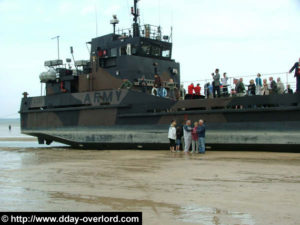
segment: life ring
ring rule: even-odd
[[[153,96],[168,97],[167,96],[168,92],[167,91],[165,88],[161,88],[161,93],[162,91],[161,96],[159,94],[159,89],[154,87],[153,86],[151,93]]]
[[[154,87],[153,86],[151,93],[153,96],[158,96],[158,89]]]
[[[167,97],[168,92],[167,91],[165,88],[162,88],[162,97]]]

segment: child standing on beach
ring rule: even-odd
[[[174,119],[171,123],[171,124],[169,128],[168,136],[170,143],[170,150],[171,152],[175,152],[175,148],[176,144],[175,145],[176,135],[176,122]]]

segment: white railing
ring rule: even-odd
[[[296,78],[294,78],[294,73],[282,72],[279,72],[275,73],[264,73],[266,74],[261,73],[261,77],[262,81],[267,78],[267,83],[269,83],[269,77],[273,77],[273,78],[277,83],[277,78],[279,77],[284,85],[286,90],[287,85],[289,84],[293,90],[294,92],[296,89]],[[254,75],[236,76],[228,76],[228,80],[227,82],[228,86],[228,90],[234,89],[235,87],[234,82],[233,84],[234,79],[238,79],[243,78],[243,81],[244,85],[248,85],[251,79],[255,81],[257,74]],[[204,94],[204,85],[209,82],[211,84],[213,81],[212,77],[211,79],[205,79],[189,81],[182,81],[181,84],[185,86],[184,87],[187,91],[187,87],[193,82],[195,86],[199,83],[201,87],[201,94],[205,95]],[[223,78],[223,74],[220,74],[221,78],[220,80]]]

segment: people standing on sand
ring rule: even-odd
[[[262,95],[262,85],[263,87],[262,83],[261,74],[259,73],[258,72],[257,77],[255,80],[256,86],[256,95]]]
[[[203,120],[199,120],[199,122],[197,130],[199,145],[199,153],[201,154],[205,154],[205,138],[206,128],[204,124],[204,121]]]
[[[192,152],[190,153],[198,153],[199,145],[198,135],[197,131],[198,127],[198,122],[195,122],[194,125],[194,127],[192,131]]]
[[[299,61],[295,63],[293,67],[290,69],[289,73],[292,73],[295,69],[295,73],[294,77],[296,78],[296,92],[299,93],[300,91],[300,59],[299,57]]]
[[[185,153],[189,153],[190,148],[192,140],[192,132],[191,121],[189,120],[187,120],[186,123],[183,128],[184,132],[184,141],[185,145],[184,150]]]
[[[176,131],[176,151],[180,151],[180,146],[181,148],[182,140],[181,142],[183,135],[183,127],[181,126],[177,126]]]
[[[176,137],[176,122],[177,121],[173,120],[172,119],[171,124],[169,128],[168,136],[170,143],[170,150],[171,152],[175,152],[176,143],[175,145]]]
[[[11,125],[8,126],[9,130],[10,132],[12,127],[11,126]]]

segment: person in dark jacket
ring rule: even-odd
[[[235,85],[236,83],[235,90],[236,96],[241,97],[245,95],[245,87],[243,82],[243,78],[238,79],[240,80],[235,80]]]
[[[254,81],[255,80],[250,80],[250,84],[248,86],[248,94],[249,96],[253,96],[256,95],[256,87]]]
[[[215,75],[213,75],[213,83],[214,81],[213,88],[213,95],[215,99],[216,97],[216,92],[217,94],[217,95],[220,99],[221,94],[220,96],[220,78],[219,69],[216,69],[215,71]]]
[[[271,87],[270,92],[270,94],[277,94],[278,92],[277,84],[273,79],[273,77],[271,77],[269,78],[270,84],[270,89]]]
[[[181,142],[183,135],[183,126],[177,126],[176,131],[176,151],[180,151],[180,149],[182,142]]]
[[[210,86],[210,82],[209,82],[205,84],[204,87],[204,92],[207,99],[210,97],[210,92],[209,88]]]
[[[154,88],[156,88],[158,93],[156,94],[160,97],[162,97],[163,93],[162,92],[162,84],[161,79],[159,75],[155,74],[154,79],[155,79],[154,82]]]
[[[293,90],[292,90],[290,85],[287,85],[287,88],[284,92],[284,94],[293,94]]]
[[[139,86],[140,86],[143,93],[146,93],[147,91],[147,82],[145,81],[145,77],[142,77],[140,81],[139,82]]]
[[[197,131],[199,143],[199,153],[204,154],[205,154],[205,135],[206,129],[204,123],[204,121],[203,120],[199,120],[198,128]]]
[[[295,73],[294,77],[296,78],[297,85],[296,83],[296,92],[299,93],[300,91],[300,59],[299,57],[299,61],[295,63],[293,67],[290,69],[289,73],[292,73],[295,69]]]

